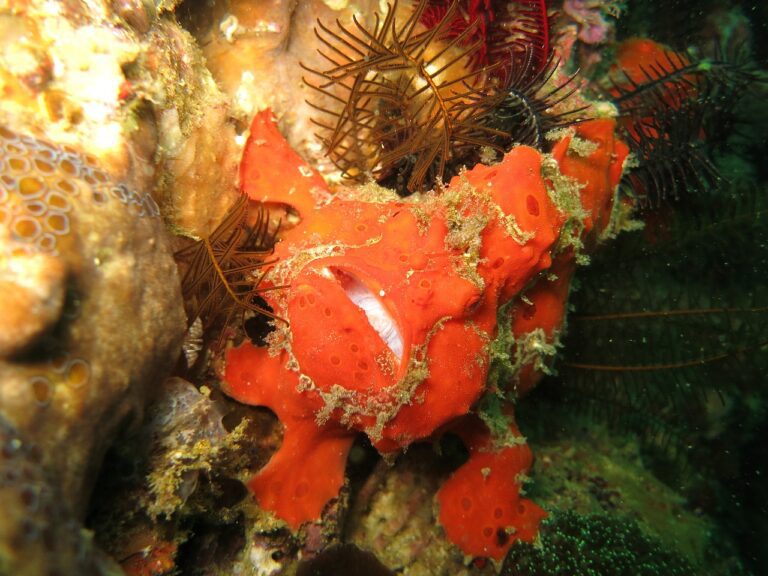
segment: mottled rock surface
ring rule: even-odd
[[[0,574],[93,574],[119,570],[97,551],[81,524],[102,458],[118,431],[138,422],[154,389],[176,363],[186,322],[166,222],[190,235],[202,231],[226,209],[235,190],[235,159],[226,163],[234,139],[217,137],[233,129],[226,112],[226,104],[212,79],[191,36],[170,19],[159,15],[151,2],[32,2],[0,4],[0,281],[0,510]]]
[[[51,502],[50,512],[34,510],[55,531],[82,516],[103,454],[119,428],[138,420],[154,383],[174,365],[185,325],[179,292],[179,284],[163,221],[152,197],[115,180],[98,166],[96,158],[3,128],[0,133],[0,279],[7,289],[0,305],[4,336],[0,342],[0,417],[7,422],[5,442],[27,456],[21,469],[10,457],[0,460],[0,501],[3,509],[12,510],[29,491]],[[26,564],[28,549],[0,541],[0,565],[13,574],[40,573]],[[0,519],[0,534],[26,534],[30,547],[46,531],[23,529],[24,515],[9,514]],[[20,484],[8,474],[27,474],[26,484]]]
[[[196,36],[203,49],[209,67],[214,77],[231,100],[234,114],[246,125],[255,113],[269,107],[280,120],[281,130],[293,147],[322,171],[333,172],[333,167],[317,137],[318,127],[311,119],[315,112],[308,100],[319,106],[330,106],[331,99],[310,88],[302,79],[309,74],[305,67],[323,70],[329,66],[328,61],[320,54],[314,28],[319,21],[328,27],[337,20],[354,29],[353,16],[363,23],[373,25],[375,11],[381,11],[382,5],[372,0],[324,0],[253,2],[246,0],[217,0],[210,3],[211,11],[199,10],[180,13],[180,17]]]
[[[215,83],[192,36],[152,2],[133,0],[47,2],[42,0],[0,4],[0,122],[22,132],[72,146],[95,157],[103,170],[135,189],[151,192],[176,230],[195,236],[211,231],[235,197],[238,150],[226,99]]]
[[[41,452],[0,416],[0,503],[3,513],[0,523],[0,573],[4,576],[89,574],[123,574],[118,566],[93,545],[91,533],[83,529],[41,465]]]

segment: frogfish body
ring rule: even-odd
[[[265,285],[286,287],[266,293],[265,299],[279,318],[265,348],[246,343],[227,352],[224,391],[241,402],[271,408],[285,427],[281,448],[248,484],[259,504],[296,529],[304,522],[316,520],[343,485],[346,456],[357,433],[364,432],[384,455],[452,429],[467,445],[471,458],[446,481],[438,496],[440,520],[448,536],[468,554],[501,558],[514,539],[533,540],[545,511],[519,494],[521,480],[533,462],[531,452],[513,422],[511,404],[505,408],[509,423],[500,437],[472,412],[488,388],[488,374],[502,321],[517,336],[539,329],[552,339],[561,325],[576,249],[605,229],[627,148],[615,139],[611,120],[586,122],[557,145],[551,157],[523,145],[513,149],[495,166],[479,165],[452,179],[446,188],[404,199],[374,184],[331,194],[323,180],[287,145],[267,110],[254,118],[241,169],[242,188],[251,199],[298,214],[299,223],[282,233],[274,251],[278,261],[264,279]],[[521,391],[532,386],[539,374],[531,361],[519,365]],[[524,304],[514,301],[525,291],[525,306],[542,304],[536,314],[520,314]],[[577,180],[560,171],[567,164]],[[589,147],[570,145],[589,139]],[[545,277],[555,267],[559,277]]]

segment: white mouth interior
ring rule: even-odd
[[[331,270],[325,268],[323,274],[329,276],[333,276],[341,285],[349,299],[364,312],[369,323],[392,352],[397,357],[398,361],[402,361],[403,353],[403,339],[397,324],[388,312],[377,295],[372,292],[366,285],[353,275],[335,268]]]

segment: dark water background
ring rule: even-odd
[[[729,42],[743,44],[759,78],[712,114],[715,123],[729,128],[704,144],[724,178],[717,185],[665,202],[645,212],[646,231],[621,236],[581,272],[558,376],[541,386],[519,411],[523,429],[538,429],[543,438],[552,433],[538,416],[560,410],[570,434],[599,420],[640,439],[646,462],[656,475],[685,495],[689,506],[712,516],[737,546],[745,568],[757,574],[768,574],[768,410],[768,313],[768,92],[765,85],[768,56],[768,2],[677,1],[673,2],[631,1],[618,26],[619,39],[645,35],[681,51],[724,41],[720,49],[727,51]],[[571,368],[573,364],[658,366],[656,370],[607,372]],[[598,322],[587,317],[594,314],[647,312],[644,318]],[[673,317],[664,311],[706,309],[711,313]],[[742,21],[734,29],[734,14]]]

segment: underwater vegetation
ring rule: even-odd
[[[719,188],[721,177],[713,156],[735,129],[740,101],[760,79],[754,63],[743,45],[728,45],[726,52],[717,44],[711,56],[692,57],[682,52],[670,50],[643,39],[632,39],[621,44],[616,55],[616,70],[610,73],[610,92],[621,117],[625,136],[638,164],[627,174],[625,184],[643,205],[656,204],[665,199],[682,200],[681,196]]]
[[[490,2],[432,2],[422,0],[409,14],[395,1],[369,31],[355,19],[351,29],[337,22],[336,30],[318,22],[317,35],[330,68],[319,70],[309,68],[308,86],[331,99],[333,107],[316,107],[318,113],[315,119],[328,154],[344,175],[362,181],[371,174],[404,194],[429,188],[455,174],[462,163],[476,162],[482,146],[502,152],[510,141],[527,144],[535,115],[545,115],[560,88],[536,98],[552,74],[548,19],[544,2],[510,2],[506,9],[494,10]],[[491,115],[503,104],[505,110],[497,127]],[[531,107],[531,114],[515,123],[522,107]],[[503,129],[513,123],[517,125],[513,134]],[[564,124],[564,114],[559,115],[559,124]]]
[[[577,312],[571,316],[558,375],[540,387],[543,406],[560,406],[578,421],[607,421],[618,431],[635,435],[641,441],[647,460],[656,474],[674,486],[685,486],[692,500],[734,522],[740,508],[732,506],[730,494],[742,483],[737,475],[760,473],[762,459],[744,463],[745,471],[736,474],[731,461],[752,435],[719,432],[720,426],[750,429],[764,417],[764,376],[768,368],[766,320],[768,296],[764,280],[768,267],[765,195],[756,187],[718,197],[696,197],[656,224],[648,233],[627,233],[615,241],[617,253],[606,251],[594,257],[571,301]],[[749,547],[749,534],[741,541]]]
[[[438,25],[446,27],[441,30],[440,39],[468,46],[478,45],[478,52],[472,55],[469,64],[470,68],[481,69],[494,62],[493,75],[500,78],[501,85],[509,85],[508,77],[512,70],[528,69],[525,59],[531,58],[534,63],[533,73],[543,68],[550,50],[550,26],[546,3],[540,0],[515,0],[504,5],[490,0],[474,0],[464,3],[455,3],[450,0],[430,1],[421,15],[420,21],[426,29],[435,29]]]
[[[325,145],[332,160],[347,176],[363,178],[367,172],[377,172],[384,176],[396,170],[409,192],[422,189],[427,179],[431,182],[443,177],[448,163],[461,156],[466,149],[490,144],[495,131],[482,123],[498,98],[483,91],[487,68],[473,69],[468,62],[481,51],[482,37],[468,47],[463,46],[464,41],[479,24],[476,19],[446,45],[436,42],[446,37],[459,4],[453,2],[431,29],[416,32],[428,3],[424,0],[402,22],[398,16],[398,3],[393,4],[382,19],[377,16],[374,30],[367,30],[356,21],[352,32],[339,23],[337,32],[318,24],[318,37],[324,46],[322,53],[332,67],[321,71],[308,70],[319,78],[311,87],[338,102],[335,109],[319,109],[329,120],[315,120],[326,133]]]
[[[546,411],[563,407],[563,429],[574,431],[586,422],[605,421],[619,432],[639,438],[649,467],[671,485],[682,487],[692,504],[710,511],[737,532],[748,564],[759,569],[766,561],[759,544],[765,510],[744,514],[734,500],[755,491],[765,461],[747,447],[765,417],[765,374],[768,367],[765,278],[768,273],[766,192],[759,159],[765,150],[765,116],[754,103],[765,93],[766,72],[749,53],[750,42],[737,27],[730,37],[700,42],[704,49],[679,51],[667,47],[648,63],[633,62],[628,48],[648,48],[644,40],[629,40],[620,45],[608,85],[623,116],[624,133],[638,164],[626,175],[622,184],[627,194],[637,196],[645,230],[620,234],[610,249],[599,252],[581,274],[571,300],[572,310],[556,377],[546,381],[530,401],[535,420],[538,404]]]
[[[269,231],[269,223],[266,211],[258,206],[255,219],[248,219],[249,206],[246,196],[240,195],[221,221],[210,234],[177,251],[174,256],[184,271],[181,283],[182,294],[188,309],[188,317],[191,323],[199,319],[202,332],[210,335],[214,329],[220,330],[243,322],[245,313],[249,312],[274,318],[273,314],[262,305],[259,294],[263,292],[260,286],[264,268],[272,263],[269,259],[274,242],[274,231]]]
[[[503,98],[494,110],[490,124],[504,133],[497,139],[507,148],[516,145],[527,145],[542,149],[545,145],[545,135],[556,129],[565,128],[586,118],[588,106],[557,108],[564,103],[578,90],[576,81],[578,73],[573,74],[558,85],[551,86],[553,77],[560,67],[560,63],[551,53],[546,63],[533,74],[529,73],[534,64],[530,53],[528,59],[523,61],[520,66],[513,69],[509,83],[505,86]]]

